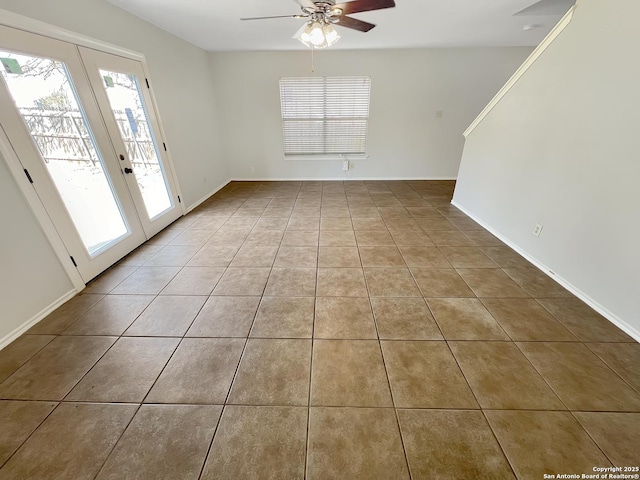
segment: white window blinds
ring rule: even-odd
[[[283,123],[285,156],[330,155],[334,154],[365,155],[366,149],[371,79],[367,77],[298,77],[294,78],[282,78],[280,82],[281,104]]]

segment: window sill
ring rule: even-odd
[[[365,154],[355,155],[348,155],[332,154],[330,155],[294,155],[284,156],[284,161],[325,161],[364,160],[369,158],[369,155]]]

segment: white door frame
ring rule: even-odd
[[[34,189],[24,173],[21,163],[5,134],[4,130],[0,129],[0,153],[8,167],[25,199],[69,278],[76,290],[80,291],[85,288],[85,283],[77,270],[69,261],[69,253]],[[146,78],[150,78],[145,56],[140,53],[105,42],[94,39],[90,37],[6,10],[0,8],[0,25],[18,29],[59,40],[65,41],[80,46],[84,46],[141,62]],[[175,182],[176,194],[183,198],[168,142],[167,144],[166,159],[167,163],[166,167],[170,170]],[[154,109],[159,123],[158,134],[166,144],[166,137],[154,92],[151,88],[149,92],[152,104],[150,107]],[[183,202],[178,204],[184,216],[187,212]]]

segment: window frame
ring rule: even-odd
[[[371,86],[372,80],[370,76],[326,76],[322,77],[281,77],[279,81],[281,114],[283,137],[283,159],[290,161],[313,160],[332,160],[365,159],[369,157],[367,151],[371,96]],[[315,153],[311,150],[320,145],[310,142],[304,147],[310,147],[309,151],[291,152],[287,139],[292,133],[287,131],[288,122],[303,124],[307,122],[322,123],[322,131],[321,140],[324,145],[323,151]],[[291,107],[291,99],[287,104],[285,94],[286,88],[293,89],[296,83],[311,90],[318,87],[319,80],[322,80],[322,112],[312,110],[320,104],[313,105],[313,100],[318,100],[319,95],[309,101],[308,110],[309,114],[306,118],[294,115],[287,115],[286,109]],[[343,122],[363,122],[364,126],[350,125],[354,132],[346,136],[345,142],[352,141],[362,143],[362,151],[343,151],[333,150],[326,144],[331,134],[327,131],[333,122],[333,129]],[[345,101],[350,99],[352,103],[346,105],[347,110],[360,110],[357,115],[327,115],[327,109],[341,109]],[[339,87],[351,88],[351,95],[341,92]],[[366,102],[356,102],[357,95],[365,95]],[[359,83],[365,87],[356,92]],[[332,90],[334,95],[328,95]]]

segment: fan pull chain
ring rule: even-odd
[[[314,47],[312,44],[311,49],[311,72],[314,73],[315,73],[314,55]]]

